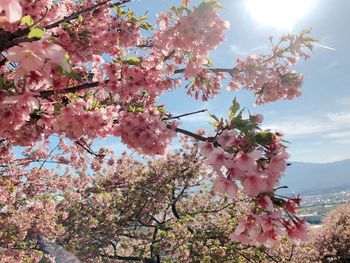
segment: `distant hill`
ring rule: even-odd
[[[287,185],[288,189],[279,190],[280,193],[289,193],[314,194],[329,193],[335,191],[350,190],[350,160],[344,160],[330,163],[325,163],[321,164],[297,162],[292,163],[287,169],[285,176],[282,177],[280,185]]]

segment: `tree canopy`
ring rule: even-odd
[[[2,58],[0,63],[0,248],[5,262],[38,262],[45,253],[47,258],[64,253],[64,247],[72,251],[85,262],[132,260],[148,262],[203,262],[217,260],[251,260],[252,256],[264,258],[269,255],[266,251],[286,235],[297,243],[308,240],[306,222],[297,216],[297,209],[300,204],[299,196],[286,197],[278,194],[279,180],[287,166],[288,155],[282,133],[261,128],[264,116],[245,111],[234,98],[227,117],[212,115],[212,131],[189,131],[182,128],[177,120],[191,112],[177,117],[167,111],[166,105],[158,105],[158,98],[166,92],[182,89],[195,100],[211,100],[225,87],[230,90],[246,89],[254,93],[257,105],[296,98],[301,95],[302,75],[294,71],[293,66],[301,59],[307,59],[314,43],[307,29],[295,35],[289,33],[277,40],[271,39],[271,54],[252,55],[238,60],[229,68],[215,67],[209,56],[211,51],[219,47],[231,25],[219,16],[221,5],[217,0],[206,0],[196,6],[185,0],[159,15],[155,26],[149,22],[147,15],[138,16],[128,6],[131,0],[109,1],[0,0],[0,49]],[[109,136],[119,137],[128,148],[147,158],[158,157],[146,164],[124,154],[117,156],[111,146],[94,150],[93,141]],[[167,148],[177,134],[185,135],[182,152],[170,153]]]

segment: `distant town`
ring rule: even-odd
[[[322,223],[322,220],[328,213],[339,205],[348,202],[350,199],[350,188],[345,190],[337,192],[311,195],[305,195],[301,196],[302,198],[302,202],[300,212],[300,216],[306,219],[310,224],[317,225]]]

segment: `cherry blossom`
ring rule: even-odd
[[[228,179],[221,175],[218,175],[215,180],[213,184],[213,191],[216,193],[226,193],[233,199],[235,199],[238,189],[238,186],[232,181]]]
[[[0,3],[0,13],[4,11],[6,15],[7,19],[11,24],[20,20],[22,16],[22,8],[20,4],[19,0],[1,0]]]

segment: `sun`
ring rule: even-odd
[[[291,32],[296,22],[306,15],[310,10],[314,4],[315,0],[245,0],[248,9],[253,19],[262,25],[272,26],[279,29],[287,29]]]

